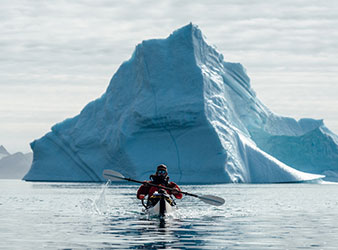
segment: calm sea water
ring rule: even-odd
[[[20,181],[0,180],[0,249],[176,249],[338,249],[338,186],[330,184],[300,184],[254,185],[233,184],[221,185],[181,186],[186,191],[198,194],[211,194],[223,197],[227,201],[222,207],[213,207],[193,197],[186,197],[178,201],[179,211],[163,225],[155,218],[148,219],[141,211],[141,203],[134,197],[138,186],[132,185],[111,185],[83,183],[32,183]]]

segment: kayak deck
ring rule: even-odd
[[[167,215],[172,213],[177,210],[176,204],[175,203],[171,198],[170,196],[165,193],[163,193],[155,192],[149,199],[149,200],[151,200],[147,202],[151,204],[145,208],[144,212],[150,216],[160,216],[158,217],[163,218]]]

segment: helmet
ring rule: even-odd
[[[167,171],[167,166],[163,164],[159,164],[161,165],[157,166],[157,172],[159,170],[163,170]]]
[[[167,174],[167,166],[163,164],[162,164],[158,166],[157,167],[156,175],[159,176],[167,176],[168,172]]]

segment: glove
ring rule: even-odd
[[[139,200],[140,198],[141,200],[145,198],[145,195],[144,194],[140,194],[139,196]]]
[[[178,189],[174,188],[174,190],[172,190],[172,194],[174,195],[178,194]]]

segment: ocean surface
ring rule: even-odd
[[[0,249],[261,249],[338,249],[338,185],[330,184],[271,184],[258,185],[236,184],[212,185],[182,185],[182,190],[201,195],[210,194],[225,198],[225,204],[219,207],[211,206],[195,198],[186,196],[177,201],[179,210],[162,225],[157,218],[149,218],[142,213],[142,206],[135,196],[138,185],[113,185],[90,183],[59,183],[27,182],[16,180],[0,180]]]

